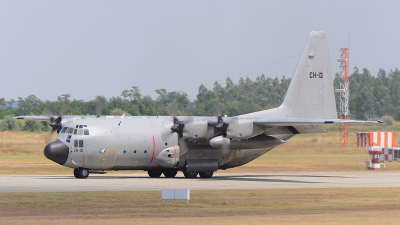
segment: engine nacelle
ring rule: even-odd
[[[205,138],[207,133],[208,126],[208,122],[205,120],[192,120],[194,121],[189,121],[186,123],[185,124],[183,131],[183,137],[184,139],[193,140],[200,140]]]
[[[178,145],[174,145],[162,151],[156,156],[155,161],[157,164],[163,167],[170,168],[176,168],[179,162],[180,149]]]
[[[254,120],[246,119],[236,119],[229,123],[229,124],[226,137],[235,140],[241,140],[250,138],[258,135],[264,132],[264,128],[253,123]]]

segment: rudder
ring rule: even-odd
[[[335,97],[334,95],[333,82],[329,52],[329,48],[326,36],[323,31],[312,31],[310,34],[301,56],[297,67],[283,102],[280,108],[287,118],[337,118]]]
[[[326,36],[323,31],[312,31],[309,36],[290,84],[282,104],[277,108],[242,115],[242,117],[251,118],[302,118],[325,119],[333,119],[337,118],[336,107],[333,85],[333,80],[330,61],[329,48]]]

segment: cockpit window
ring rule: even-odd
[[[69,127],[63,127],[63,130],[62,128],[61,133],[65,133],[68,128]]]
[[[73,128],[71,127],[66,130],[67,133],[72,133],[72,130],[74,135],[89,135],[89,130],[87,125],[76,125],[75,128]]]

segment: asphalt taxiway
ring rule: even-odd
[[[299,173],[275,174],[217,173],[210,179],[185,179],[180,172],[176,178],[149,178],[146,174],[118,175],[114,174],[106,175],[91,174],[87,179],[77,179],[70,175],[44,176],[0,176],[0,192],[65,192],[98,191],[117,191],[140,190],[182,189],[203,190],[228,189],[263,189],[286,188],[344,188],[367,187],[400,187],[400,173],[387,172],[381,171],[370,171],[366,172],[342,173]]]

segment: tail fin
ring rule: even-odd
[[[335,96],[334,97],[333,80],[330,63],[329,48],[327,39],[324,33],[320,31],[311,31],[297,67],[283,102],[280,107],[273,109],[248,114],[245,116],[252,117],[289,118],[312,118],[316,119],[321,118],[328,118],[330,119],[337,118]]]

